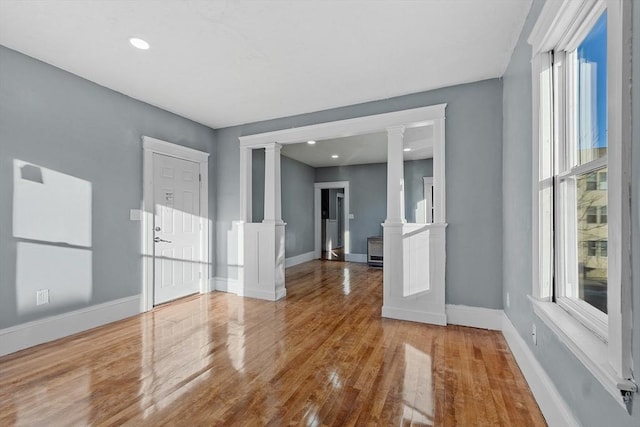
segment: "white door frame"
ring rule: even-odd
[[[141,312],[150,311],[153,307],[154,277],[154,266],[153,217],[154,213],[153,198],[154,181],[153,174],[153,154],[159,154],[199,163],[200,185],[200,265],[199,269],[200,277],[200,293],[208,293],[209,261],[209,237],[208,200],[208,163],[209,153],[189,148],[143,135],[142,139],[143,153],[143,199],[142,234],[143,276],[141,298]]]
[[[321,224],[322,218],[321,211],[322,207],[321,198],[321,191],[324,189],[344,189],[344,203],[343,207],[344,215],[343,214],[344,222],[344,250],[345,256],[350,253],[349,215],[349,202],[350,198],[349,193],[349,181],[336,181],[332,182],[322,182],[314,183],[314,243],[314,259],[320,259],[322,254],[321,235]]]
[[[341,220],[339,215],[340,199],[342,199],[343,218],[342,219],[342,236],[338,232],[338,242],[343,244],[338,247],[342,247],[344,250],[345,244],[345,239],[346,233],[345,224],[345,219],[349,220],[348,213],[345,214],[344,197],[344,192],[342,193],[336,193],[336,218],[338,222],[338,230],[340,230],[340,224]]]

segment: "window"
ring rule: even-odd
[[[631,331],[630,228],[630,151],[631,129],[630,76],[630,49],[623,47],[631,32],[630,3],[614,0],[564,0],[556,2],[546,2],[529,38],[533,55],[532,61],[534,117],[533,217],[534,247],[533,308],[537,316],[545,322],[604,387],[624,408],[637,388],[632,379],[630,352]]]
[[[588,206],[587,208],[586,206],[586,223],[589,224],[596,224],[597,222],[597,207],[592,206]],[[577,204],[580,205],[580,203]],[[580,219],[579,222],[581,221]]]
[[[576,32],[575,41],[553,51],[553,68],[552,83],[556,96],[554,108],[557,117],[555,125],[565,130],[554,141],[557,163],[553,174],[556,183],[553,208],[556,221],[555,245],[556,263],[559,267],[555,273],[556,287],[552,291],[557,303],[601,336],[606,339],[607,320],[606,312],[607,262],[601,262],[597,256],[598,241],[606,241],[608,236],[608,225],[598,223],[598,210],[607,204],[607,192],[598,189],[601,175],[606,179],[607,157],[607,11],[601,11],[593,22],[587,21]],[[587,246],[586,252],[575,249]]]
[[[599,253],[600,257],[607,257],[607,241],[599,241]]]
[[[601,206],[600,209],[600,223],[603,224],[607,224],[607,206]]]
[[[598,177],[599,177],[598,184],[598,189],[601,190],[606,190],[608,189],[607,182],[607,172],[605,171],[601,171],[603,172],[599,172]]]

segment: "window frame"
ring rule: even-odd
[[[532,123],[533,127],[532,208],[532,244],[533,278],[531,299],[535,313],[560,339],[623,407],[630,409],[629,402],[637,387],[632,378],[631,363],[631,296],[630,234],[631,214],[630,189],[631,165],[630,159],[631,131],[630,63],[631,3],[623,0],[564,0],[560,2],[546,2],[528,40],[532,47]],[[559,205],[547,192],[550,187],[552,195],[557,192],[556,172],[561,170],[560,163],[570,159],[571,153],[559,151],[556,141],[571,130],[562,116],[566,100],[559,96],[558,90],[571,78],[569,73],[554,73],[553,52],[570,51],[579,44],[605,9],[607,10],[607,50],[608,148],[604,164],[608,167],[607,218],[609,230],[607,254],[608,274],[607,323],[599,328],[593,327],[594,319],[580,319],[580,310],[566,310],[553,298],[554,274],[560,275],[566,266],[560,262],[556,263],[554,225],[549,226],[549,204]],[[583,173],[596,170],[593,164],[574,170]],[[557,224],[557,216],[551,224]]]

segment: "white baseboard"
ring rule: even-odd
[[[272,292],[253,289],[244,289],[244,297],[254,298],[269,301],[276,301],[286,296],[286,288],[282,291],[276,291]]]
[[[443,326],[447,324],[447,318],[445,314],[425,312],[385,306],[383,304],[382,311],[382,317],[425,323],[434,324]]]
[[[479,307],[475,307],[460,305],[451,305],[447,304],[446,307],[447,323],[449,324],[473,327],[477,328],[493,330],[502,330],[503,310],[497,309],[491,309]]]
[[[310,261],[314,260],[315,258],[315,251],[311,251],[311,252],[306,253],[295,256],[288,258],[285,259],[285,268],[291,267],[300,264]]]
[[[210,279],[210,289],[218,291],[233,293],[240,296],[244,295],[242,288],[241,288],[237,279],[233,279],[221,277],[214,277]]]
[[[546,372],[535,357],[533,353],[520,335],[507,316],[503,313],[502,320],[502,332],[509,347],[533,394],[549,426],[564,426],[571,427],[580,425],[559,392]]]
[[[350,262],[363,263],[367,263],[367,254],[347,253],[349,254],[345,254],[345,261]]]
[[[286,288],[279,289],[274,292],[248,289],[243,289],[240,285],[238,279],[233,279],[221,277],[215,277],[210,279],[211,287],[217,291],[227,292],[246,297],[272,301],[280,300],[286,296]]]
[[[30,347],[68,336],[135,315],[140,313],[141,302],[140,295],[136,295],[53,316],[10,327],[0,331],[0,356],[12,353]]]

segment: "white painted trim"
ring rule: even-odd
[[[283,223],[281,213],[282,208],[281,199],[281,145],[276,143],[270,143],[265,147],[264,174],[264,199],[263,222],[281,224]]]
[[[393,307],[387,307],[383,305],[382,310],[382,317],[392,318],[394,319],[425,323],[446,326],[447,322],[447,318],[445,314],[430,313],[423,311],[419,311]]]
[[[432,124],[434,120],[444,117],[446,104],[439,104],[430,106],[393,112],[318,124],[239,137],[241,147],[259,148],[274,142],[281,144],[297,143],[310,140],[319,140],[333,138],[338,138],[368,133],[372,131],[379,131],[391,126],[399,126],[414,127]]]
[[[538,301],[530,297],[536,315],[556,334],[558,338],[602,385],[622,407],[626,408],[620,392],[620,386],[627,388],[636,387],[633,383],[618,376],[608,361],[608,345],[600,339],[590,330],[555,303]]]
[[[207,162],[210,154],[202,151],[186,147],[143,135],[143,149],[180,158],[197,162]]]
[[[446,313],[447,324],[465,326],[483,329],[496,330],[502,330],[503,310],[497,309],[491,309],[480,307],[447,304],[445,307]]]
[[[252,222],[252,151],[250,148],[240,147],[240,175],[239,179],[240,197],[240,220],[243,222]]]
[[[347,254],[345,254],[345,261],[349,262],[362,263],[367,263],[367,254],[351,253]]]
[[[531,32],[527,41],[532,47],[532,55],[535,57],[538,53],[551,50],[560,42],[574,24],[589,13],[598,0],[564,0],[560,1],[546,1],[540,14]]]
[[[238,280],[234,279],[227,278],[221,277],[214,277],[209,280],[210,284],[210,289],[212,290],[231,293],[241,296],[243,296],[242,289]]]
[[[425,209],[424,216],[424,223],[433,223],[433,219],[434,219],[432,214],[433,204],[431,191],[434,185],[434,180],[432,176],[430,177],[423,177],[423,196]],[[417,219],[416,217],[416,222],[418,222]]]
[[[140,295],[137,295],[116,300],[37,320],[0,330],[0,357],[20,350],[78,333],[132,316],[140,313]]]
[[[545,370],[538,361],[533,353],[515,328],[506,314],[503,314],[502,321],[502,332],[505,339],[543,414],[547,423],[549,426],[578,427],[580,424],[559,392],[551,379]]]
[[[239,295],[241,296],[269,301],[277,301],[285,297],[286,297],[286,288],[282,288],[281,290],[276,289],[274,292],[268,291],[263,291],[252,289],[246,289],[243,295]]]
[[[446,163],[445,148],[445,118],[444,114],[438,119],[434,120],[433,149],[434,149],[433,166],[434,203],[434,223],[439,223],[443,224],[447,222],[446,218],[446,178],[445,167]]]
[[[350,196],[349,181],[334,181],[332,182],[320,182],[314,183],[314,245],[315,259],[320,259],[322,254],[321,235],[321,208],[321,189],[344,189],[344,244],[345,260],[351,249],[350,226],[349,214],[350,212]]]
[[[153,307],[154,248],[153,235],[153,154],[159,154],[171,156],[198,163],[201,178],[200,185],[200,252],[201,256],[200,271],[200,293],[205,293],[209,291],[209,225],[208,200],[208,165],[209,153],[204,152],[153,138],[144,135],[142,139],[143,153],[143,201],[142,234],[143,278],[140,303],[141,303],[141,311],[150,311]]]
[[[632,341],[632,262],[631,251],[632,207],[631,203],[634,195],[631,194],[632,182],[631,146],[632,140],[631,59],[632,4],[628,1],[616,0],[607,0],[607,46],[608,134],[609,141],[608,150],[608,210],[609,220],[608,244],[611,249],[608,254],[608,355],[608,360],[618,376],[625,378],[633,378]],[[640,6],[636,1],[632,7]]]
[[[311,252],[304,253],[299,255],[288,258],[285,259],[285,268],[286,268],[301,264],[315,259],[315,251],[311,251]]]

